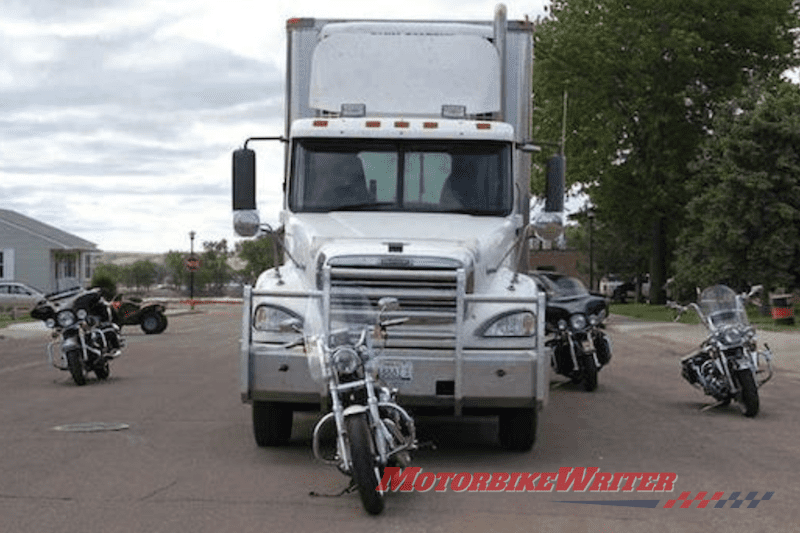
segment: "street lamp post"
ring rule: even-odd
[[[190,305],[193,310],[194,308],[194,268],[190,268]],[[194,230],[189,232],[190,240],[190,260],[194,261],[194,256],[193,245],[194,239],[196,234]]]
[[[590,291],[594,290],[594,279],[593,256],[593,227],[595,215],[594,216],[594,212],[591,208],[587,213],[587,217],[589,222],[589,289]]]

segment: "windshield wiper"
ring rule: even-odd
[[[373,209],[380,210],[380,208],[395,206],[395,202],[366,202],[368,203],[363,203],[347,205],[332,207],[329,211],[348,211],[369,210]]]

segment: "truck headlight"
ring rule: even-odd
[[[531,337],[535,335],[536,327],[536,320],[534,314],[529,311],[516,311],[495,317],[488,322],[479,331],[479,335],[485,337]]]
[[[262,304],[257,307],[255,312],[253,324],[254,328],[261,331],[280,332],[284,331],[283,325],[292,320],[302,320],[300,316],[292,311],[282,307],[266,304]]]

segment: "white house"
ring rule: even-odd
[[[86,286],[91,278],[95,261],[101,251],[93,243],[11,210],[0,209],[0,280],[24,282],[46,293],[78,286]]]

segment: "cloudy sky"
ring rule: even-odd
[[[0,32],[0,208],[11,209],[94,242],[104,251],[162,252],[189,249],[189,231],[196,231],[195,248],[210,240],[238,241],[231,229],[230,154],[249,136],[282,134],[286,19],[294,16],[328,18],[365,18],[492,19],[496,0],[131,0],[3,0]],[[279,143],[260,144],[258,148],[259,206],[264,220],[275,220],[280,205],[281,153]],[[544,13],[545,0],[506,0],[510,19],[534,18]]]

